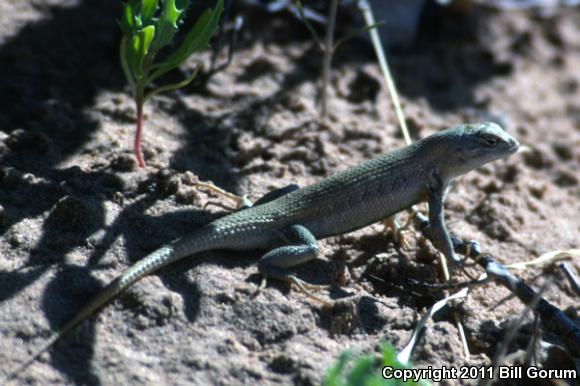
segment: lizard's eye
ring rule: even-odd
[[[482,139],[488,147],[494,147],[498,144],[499,140],[497,137],[493,136],[483,136]]]

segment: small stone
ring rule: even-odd
[[[270,367],[275,373],[282,374],[288,374],[292,373],[295,369],[297,364],[295,359],[290,356],[286,354],[280,354],[272,359],[270,363]]]
[[[142,144],[142,148],[143,158],[146,160],[144,161],[153,160],[155,157],[159,152],[157,148],[156,149],[150,148],[152,147],[144,146]]]
[[[8,236],[7,238],[10,244],[13,248],[18,248],[25,244],[25,240],[26,240],[25,236],[23,233],[16,230],[12,230]]]
[[[122,154],[114,158],[111,163],[111,167],[115,170],[122,172],[128,172],[135,171],[137,167],[137,163],[135,158],[133,154]]]
[[[546,184],[534,182],[531,182],[528,188],[529,191],[532,196],[538,199],[543,199],[545,194],[547,190],[547,188]]]
[[[553,144],[553,149],[560,159],[567,161],[572,159],[574,154],[573,153],[572,146],[570,146],[570,144],[563,142],[560,142]]]
[[[349,86],[349,93],[346,98],[353,103],[361,103],[365,101],[375,102],[378,94],[381,88],[380,84],[375,78],[363,71],[359,71],[356,76],[352,81]]]
[[[197,191],[197,190],[190,188],[183,188],[175,193],[175,199],[179,204],[201,206],[201,200]]]
[[[556,172],[556,177],[554,182],[559,186],[564,187],[568,187],[578,185],[578,182],[579,184],[578,178],[574,173],[569,170],[565,169],[561,169]]]
[[[196,175],[190,171],[187,171],[181,175],[181,180],[185,185],[192,186],[198,183],[199,179],[197,175]]]
[[[47,225],[66,231],[74,231],[90,229],[93,224],[94,215],[86,203],[77,198],[70,196],[65,196],[57,202],[51,210],[47,220]]]
[[[23,173],[19,170],[12,167],[5,167],[0,170],[0,180],[2,183],[3,187],[8,187],[15,186],[23,182]]]
[[[20,151],[25,150],[43,153],[49,149],[50,145],[50,139],[42,133],[38,132],[32,132],[21,129],[15,129],[10,135],[5,142],[8,147],[14,151]]]
[[[302,98],[297,95],[293,94],[289,94],[281,100],[281,104],[287,109],[293,112],[302,112],[306,110],[306,103],[303,98]]]
[[[170,195],[175,194],[179,191],[182,184],[181,183],[181,179],[179,175],[172,175],[166,182],[164,187],[165,193],[169,194]]]
[[[9,151],[9,147],[3,142],[0,142],[0,157],[2,157],[6,155]]]
[[[523,153],[524,162],[529,166],[536,169],[546,168],[552,166],[554,163],[554,161],[544,149],[532,148],[530,152]]]

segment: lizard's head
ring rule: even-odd
[[[519,147],[518,141],[502,129],[499,125],[489,122],[484,123],[466,124],[454,127],[441,132],[441,137],[447,145],[443,157],[445,157],[444,166],[447,176],[451,178],[467,172],[492,161],[506,157],[516,152]]]

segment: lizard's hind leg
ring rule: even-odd
[[[310,297],[324,303],[328,302],[312,294],[309,290],[327,289],[330,286],[324,285],[317,285],[306,282],[298,278],[294,275],[290,273],[289,268],[311,260],[317,257],[319,253],[319,247],[316,239],[308,229],[300,225],[292,225],[282,233],[281,237],[284,242],[290,244],[275,248],[264,255],[260,260],[258,264],[259,271],[263,275],[264,279],[260,288],[264,287],[266,278],[270,277],[294,284],[304,293]]]

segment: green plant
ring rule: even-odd
[[[322,73],[322,82],[320,88],[320,104],[321,108],[320,115],[323,119],[327,114],[327,92],[330,79],[330,74],[333,54],[342,43],[358,35],[370,30],[378,28],[382,23],[373,24],[352,31],[335,42],[334,39],[338,6],[338,0],[330,0],[329,5],[325,38],[323,42],[313,26],[309,21],[305,14],[304,9],[300,0],[294,0],[294,5],[300,17],[313,37],[319,48],[323,52]]]
[[[140,167],[145,166],[141,150],[141,142],[143,122],[143,105],[149,97],[158,93],[183,87],[192,81],[197,73],[197,68],[192,75],[179,82],[160,86],[153,88],[149,85],[161,76],[176,68],[191,55],[207,47],[209,40],[216,28],[223,9],[223,0],[218,0],[214,9],[209,8],[198,18],[193,27],[187,34],[179,46],[162,60],[156,61],[156,56],[162,48],[171,44],[175,35],[178,31],[186,10],[189,6],[189,0],[181,2],[182,6],[178,8],[175,0],[161,0],[161,6],[159,0],[129,0],[123,4],[123,11],[120,23],[123,35],[120,46],[120,55],[122,67],[131,89],[136,105],[136,130],[134,144],[134,150],[137,161]]]
[[[415,385],[426,386],[430,384],[429,382],[422,380],[415,382],[411,380],[404,381],[400,379],[386,379],[382,377],[380,369],[377,368],[377,359],[372,355],[360,355],[356,357],[349,351],[345,351],[340,356],[338,360],[327,372],[323,381],[323,386],[384,386],[407,385]],[[389,343],[383,343],[381,346],[382,357],[380,363],[382,367],[388,366],[393,369],[408,369],[408,367],[399,362],[395,349]]]

